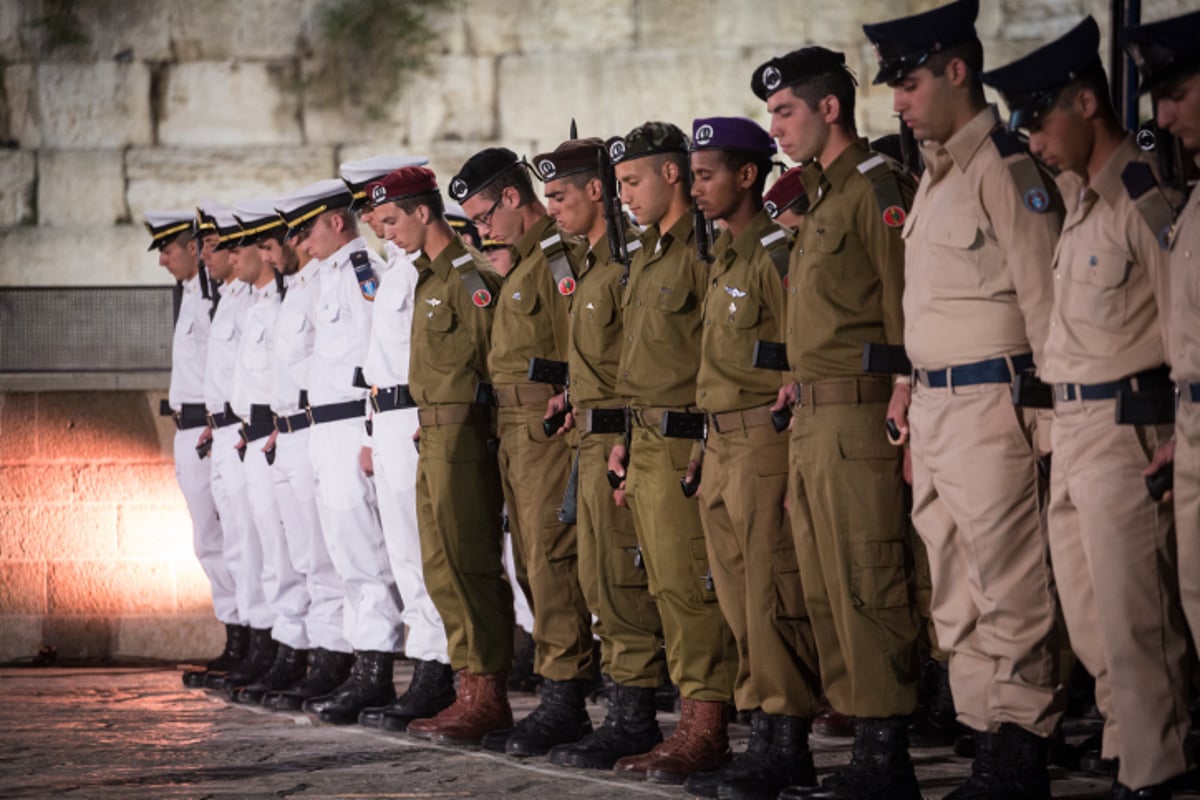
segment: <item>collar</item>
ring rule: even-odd
[[[1115,206],[1126,192],[1121,176],[1128,163],[1139,160],[1141,153],[1132,134],[1127,134],[1125,138],[1086,188],[1096,193],[1111,207]]]
[[[189,293],[199,293],[200,289],[200,275],[198,271],[197,274],[181,282],[181,284],[184,290]]]
[[[222,284],[219,290],[223,297],[235,297],[240,295],[244,289],[248,288],[248,284],[239,279],[235,278]]]
[[[857,166],[870,155],[868,141],[864,138],[860,138],[850,143],[831,163],[823,167],[823,173],[829,185],[832,190],[840,190],[851,175],[857,172]]]
[[[774,222],[769,216],[764,209],[760,209],[741,233],[734,237],[731,247],[736,256],[746,261],[750,260],[759,248],[763,247],[761,241],[766,231],[770,228],[775,226]]]
[[[692,209],[689,205],[688,209],[670,229],[661,235],[659,250],[665,250],[671,241],[679,241],[689,243],[694,241],[695,231]]]
[[[431,270],[441,281],[448,281],[454,269],[453,262],[462,256],[469,253],[461,238],[456,234],[435,260],[431,261],[423,251],[414,263],[419,271]]]
[[[522,261],[530,257],[543,239],[547,238],[548,233],[555,224],[553,218],[546,214],[540,219],[518,239],[514,246]]]
[[[989,105],[952,136],[943,146],[960,170],[964,170],[1000,121],[996,105]]]
[[[251,296],[260,301],[274,297],[277,293],[277,285],[274,278],[261,287],[250,287]]]
[[[364,238],[360,236],[352,240],[341,247],[325,260],[332,268],[338,268],[344,266],[349,265],[349,254],[354,251],[367,249],[366,242]]]

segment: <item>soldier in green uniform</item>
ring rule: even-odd
[[[578,578],[575,525],[560,521],[559,513],[571,467],[571,450],[564,438],[546,434],[543,426],[548,400],[562,389],[530,380],[531,360],[564,361],[567,355],[567,302],[576,289],[576,273],[566,242],[534,192],[527,165],[507,148],[488,148],[472,156],[450,183],[449,192],[485,236],[512,244],[517,258],[499,294],[488,364],[499,409],[500,467],[515,557],[524,566],[534,618],[535,671],[543,677],[540,705],[505,737],[498,734],[484,741],[485,746],[517,756],[543,755],[554,745],[576,741],[593,730],[585,708],[586,693],[594,676],[591,619]]]
[[[780,392],[775,409],[793,408],[790,460],[790,512],[806,602],[816,640],[825,695],[836,710],[857,717],[854,755],[849,768],[832,774],[818,790],[788,789],[780,797],[863,798],[920,798],[908,751],[907,718],[915,709],[917,619],[914,606],[913,557],[905,511],[900,449],[890,445],[884,429],[890,403],[907,405],[909,385],[862,372],[864,345],[901,345],[903,333],[904,246],[900,234],[913,189],[898,163],[871,151],[857,135],[854,119],[855,84],[841,53],[811,46],[765,62],[753,73],[752,90],[766,102],[772,119],[771,132],[792,161],[804,164],[803,181],[809,205],[793,248],[789,276],[786,342],[792,380]]]
[[[732,636],[718,606],[697,504],[680,491],[681,478],[694,487],[700,450],[690,438],[702,435],[703,416],[695,405],[703,306],[707,290],[707,264],[698,257],[688,184],[688,136],[670,123],[649,122],[608,143],[624,201],[639,222],[648,225],[643,247],[634,257],[622,303],[625,336],[617,376],[617,390],[630,407],[630,446],[618,445],[609,456],[609,468],[626,480],[616,495],[630,505],[649,580],[662,619],[668,667],[682,698],[681,720],[673,735],[644,755],[623,758],[614,765],[618,773],[678,784],[694,773],[712,771],[722,764],[728,751],[725,705],[730,701],[738,661]]]
[[[410,722],[408,733],[446,743],[477,743],[485,732],[511,726],[512,716],[507,697],[506,675],[512,660],[513,597],[501,563],[501,492],[493,445],[492,409],[476,402],[477,386],[489,380],[487,361],[495,295],[501,281],[480,253],[468,248],[447,222],[434,173],[423,167],[404,167],[365,187],[387,239],[407,252],[423,254],[413,263],[418,272],[408,388],[419,409],[419,452],[417,482],[417,514],[426,586],[448,630],[462,635],[449,636],[449,658],[459,677],[457,701],[436,716]]]
[[[696,403],[708,416],[703,480],[697,497],[720,606],[738,644],[739,668],[733,698],[739,711],[753,714],[749,747],[720,770],[691,776],[685,785],[693,795],[744,800],[773,797],[790,784],[816,785],[816,776],[807,736],[820,693],[816,647],[807,613],[785,501],[788,470],[787,414],[773,418],[770,410],[782,384],[787,358],[766,361],[764,353],[783,339],[786,314],[784,282],[788,268],[790,236],[763,208],[762,191],[777,148],[768,133],[748,118],[718,117],[694,120],[691,157],[692,195],[704,217],[726,226],[715,243],[704,312]]]

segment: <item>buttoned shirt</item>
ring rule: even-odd
[[[408,382],[415,288],[418,280],[418,273],[407,253],[393,246],[389,251],[391,265],[381,283],[375,300],[370,342],[363,367],[364,377],[369,384],[381,388],[387,388]]]
[[[222,412],[226,403],[231,401],[234,371],[237,359],[239,341],[244,325],[245,314],[251,298],[248,285],[241,280],[233,279],[220,287],[221,298],[212,321],[205,373],[205,404],[210,413]]]
[[[781,372],[755,368],[752,363],[755,344],[758,340],[782,341],[787,304],[782,279],[767,249],[767,245],[788,235],[761,210],[735,238],[728,229],[722,233],[714,248],[715,259],[709,270],[709,285],[704,310],[701,357],[697,379],[697,406],[706,412],[715,413],[752,408],[773,403],[783,379]]]
[[[249,292],[250,298],[244,321],[244,329],[240,339],[231,395],[231,404],[235,413],[246,422],[251,421],[251,405],[270,405],[272,386],[272,356],[274,333],[280,305],[280,298],[274,278],[261,287],[251,287]]]
[[[649,227],[643,237],[644,245],[633,258],[628,283],[622,298],[622,311],[625,337],[618,369],[617,392],[633,408],[661,407],[682,408],[694,406],[696,395],[696,376],[699,364],[703,305],[707,292],[707,265],[696,254],[693,215],[689,210],[664,233],[656,226]]]
[[[1168,308],[1169,284],[1166,253],[1124,189],[1121,173],[1133,161],[1153,162],[1152,157],[1142,153],[1131,135],[1126,137],[1089,184],[1080,186],[1078,177],[1065,174],[1058,181],[1069,210],[1054,258],[1054,301],[1041,378],[1052,383],[1095,383],[1112,381],[1164,364],[1166,353],[1165,330],[1159,315]]]
[[[1200,382],[1200,190],[1194,189],[1186,206],[1176,221],[1172,238],[1169,266],[1171,286],[1171,301],[1168,328],[1168,352],[1174,380],[1191,383]],[[1200,167],[1200,155],[1195,160]]]
[[[994,106],[982,111],[943,145],[929,144],[922,149],[926,165],[903,233],[906,242],[905,343],[909,357],[916,368],[937,369],[1003,356],[1032,352],[1039,367],[1044,365],[1043,346],[1045,342],[1053,296],[1051,263],[1062,220],[1061,201],[1053,184],[1046,180],[1044,212],[1031,211],[990,135],[1000,122]]]
[[[815,162],[804,170],[802,178],[811,205],[798,229],[789,268],[786,342],[793,379],[801,381],[862,374],[864,344],[902,344],[903,330],[901,299],[904,286],[904,248],[897,228],[886,223],[898,224],[911,198],[911,183],[894,170],[881,180],[895,181],[894,193],[901,208],[881,208],[875,186],[863,172],[883,158],[871,152],[864,139],[852,143],[826,166]]]
[[[353,386],[354,372],[364,361],[369,340],[373,305],[363,294],[350,259],[351,252],[366,251],[377,274],[383,265],[377,254],[368,250],[364,239],[359,237],[346,244],[322,263],[320,286],[315,307],[315,329],[314,348],[309,370],[307,387],[310,404],[316,406],[366,398],[367,390]]]
[[[315,341],[315,308],[320,289],[322,261],[312,260],[297,272],[284,278],[287,290],[280,304],[273,337],[271,406],[276,415],[291,416],[301,411],[299,400],[301,390],[307,389],[309,365]]]
[[[211,324],[208,312],[211,304],[202,296],[199,274],[182,282],[182,297],[172,339],[172,363],[168,395],[168,403],[178,413],[183,403],[196,404],[205,403],[205,373]]]

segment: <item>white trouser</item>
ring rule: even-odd
[[[255,529],[246,486],[245,470],[235,448],[239,438],[237,426],[231,425],[213,431],[211,487],[224,535],[224,551],[226,563],[234,579],[239,620],[256,629],[270,629],[274,620],[265,598],[262,583],[262,552]]]
[[[214,613],[218,620],[226,624],[239,624],[241,620],[235,597],[235,582],[225,558],[223,533],[211,487],[212,459],[200,459],[194,450],[203,427],[176,431],[174,442],[175,473],[193,523],[193,546],[195,554],[210,583]]]
[[[402,619],[407,628],[404,647],[407,658],[449,663],[447,640],[443,622],[426,589],[416,511],[416,482],[418,453],[413,445],[412,434],[419,426],[417,408],[392,410],[374,415],[373,426],[373,462],[379,509],[391,567],[403,604]]]
[[[313,474],[308,452],[309,433],[308,429],[292,433],[281,433],[276,439],[276,456],[272,471],[275,498],[282,518],[292,567],[305,578],[309,603],[306,620],[309,645],[339,652],[349,652],[351,648],[344,635],[342,582],[331,561],[319,523]]]
[[[263,448],[268,440],[264,437],[248,444],[244,461],[249,501],[263,556],[262,583],[266,601],[274,616],[272,627],[272,639],[295,649],[308,649],[310,645],[305,622],[309,604],[309,596],[304,576],[294,568],[281,517],[274,493],[274,479],[271,466],[267,462]]]
[[[373,481],[363,474],[358,459],[362,441],[363,419],[355,418],[313,425],[310,436],[309,453],[315,478],[317,504],[321,526],[332,561],[342,579],[344,591],[344,633],[353,649],[394,652],[402,650],[403,629],[400,598],[391,570],[377,508]]]
[[[518,582],[515,570],[512,535],[507,530],[504,534],[503,549],[503,563],[510,583],[513,588],[514,606],[516,624],[532,636],[534,622],[533,614],[527,599]]]

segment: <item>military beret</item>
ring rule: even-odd
[[[822,75],[841,70],[849,73],[843,53],[818,46],[812,46],[799,49],[765,62],[754,71],[751,82],[751,88],[760,99],[765,100],[772,94],[780,89],[802,83]]]
[[[1010,111],[1009,129],[1014,131],[1028,126],[1054,103],[1062,88],[1094,69],[1102,68],[1099,52],[1100,32],[1096,22],[1090,15],[1065,34],[1019,59],[999,68],[981,73],[980,77],[983,83],[999,91]]]
[[[625,137],[612,137],[605,144],[610,161],[615,164],[657,154],[672,153],[688,153],[690,142],[686,134],[675,125],[665,122],[646,122],[630,131]]]
[[[461,203],[480,191],[509,169],[519,164],[523,163],[514,151],[501,147],[492,147],[478,152],[468,159],[450,182],[448,191],[451,198]]]
[[[951,3],[925,12],[880,23],[864,24],[862,28],[868,39],[875,45],[879,62],[879,69],[872,82],[876,84],[898,82],[907,73],[924,65],[933,54],[958,45],[977,40],[974,24],[979,10],[979,0],[957,0]]]
[[[364,189],[371,203],[376,205],[387,202],[394,202],[422,195],[438,193],[436,177],[433,171],[423,166],[406,166],[390,172],[381,178],[367,183]]]
[[[768,132],[752,120],[742,117],[711,117],[695,119],[693,123],[692,150],[716,150],[744,152],[768,160],[777,153],[776,144]]]
[[[807,194],[802,182],[803,166],[797,166],[790,169],[779,178],[764,195],[764,209],[773,220],[788,209],[793,209],[797,213],[805,213],[808,208]]]
[[[353,210],[369,202],[365,186],[370,182],[379,180],[389,173],[404,167],[415,166],[426,166],[429,162],[425,156],[380,155],[364,159],[342,163],[339,168],[339,173],[352,195],[351,209]]]
[[[144,215],[144,224],[151,237],[151,242],[147,251],[163,249],[179,235],[185,232],[194,232],[196,224],[195,214],[186,210],[147,210]]]
[[[237,246],[247,246],[255,244],[274,232],[281,234],[285,233],[285,226],[277,211],[275,198],[256,198],[234,202],[233,213],[241,227],[241,236]]]
[[[1145,92],[1160,88],[1190,74],[1200,71],[1200,10],[1187,14],[1144,25],[1130,27],[1123,32],[1122,44],[1137,66],[1141,79],[1140,91]]]
[[[599,171],[599,159],[605,151],[605,143],[597,138],[567,140],[552,152],[536,155],[532,160],[534,171],[543,182],[554,180],[573,175]]]
[[[330,210],[349,207],[353,199],[352,195],[345,182],[339,179],[325,179],[308,185],[278,199],[277,209],[288,229],[286,237],[291,238],[312,225],[320,214]]]

